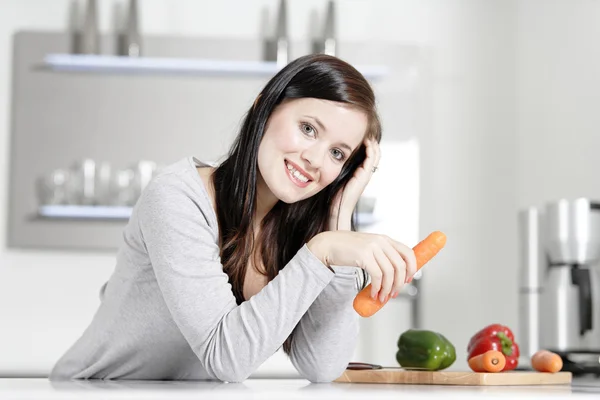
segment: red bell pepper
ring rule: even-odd
[[[506,360],[506,364],[502,371],[512,370],[517,367],[520,354],[519,346],[515,341],[513,332],[506,326],[499,324],[490,324],[472,336],[468,344],[467,353],[468,353],[467,360],[478,355],[490,350],[494,350],[502,352],[505,356]]]

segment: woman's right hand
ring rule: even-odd
[[[371,278],[371,296],[376,299],[377,295],[382,302],[389,296],[396,297],[406,282],[412,280],[413,275],[418,271],[414,252],[411,248],[384,235],[349,231],[327,231],[319,234],[312,238],[307,244],[308,249],[327,266],[335,265],[342,266],[355,266],[366,270]]]

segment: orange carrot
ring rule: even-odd
[[[446,244],[446,235],[439,231],[434,231],[428,236],[414,247],[413,250],[415,254],[417,266],[417,271],[437,254]],[[357,313],[363,317],[369,317],[373,315],[378,311],[389,301],[389,297],[382,303],[378,298],[374,299],[371,296],[371,284],[369,284],[357,294],[353,302],[353,306]]]
[[[506,359],[503,353],[499,351],[494,350],[490,350],[486,352],[473,357],[468,360],[469,367],[475,372],[498,372],[502,371],[506,364]]]
[[[537,351],[532,357],[531,360],[532,367],[536,370],[540,372],[547,372],[554,373],[558,372],[562,369],[563,365],[562,359],[558,354],[545,350]]]

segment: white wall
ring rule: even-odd
[[[600,199],[600,186],[598,176],[600,161],[598,154],[600,147],[600,73],[600,47],[597,42],[600,37],[600,2],[592,0],[564,1],[529,0],[519,3],[518,81],[518,118],[519,152],[518,156],[519,180],[519,206],[541,205],[547,201],[566,197],[570,198],[582,196]]]
[[[438,55],[435,64],[437,71],[434,83],[432,126],[432,137],[423,143],[422,222],[423,233],[436,229],[445,231],[449,239],[440,257],[427,266],[423,295],[423,318],[425,327],[444,333],[456,346],[458,358],[454,368],[466,368],[466,345],[471,335],[488,323],[503,323],[515,328],[517,323],[516,244],[513,239],[516,228],[515,199],[515,105],[515,1],[466,1],[449,3],[446,10],[440,11],[448,27],[437,32],[444,39],[435,44]],[[429,29],[436,25],[429,23]]]
[[[393,40],[430,46],[433,51],[432,113],[424,116],[428,129],[422,138],[421,225],[423,233],[439,228],[448,234],[447,249],[427,267],[423,290],[423,326],[445,333],[456,345],[458,352],[457,368],[465,368],[464,349],[470,335],[486,323],[499,322],[517,327],[517,284],[516,207],[561,194],[596,195],[580,177],[591,178],[597,161],[589,160],[599,139],[593,137],[598,118],[591,107],[597,98],[599,49],[593,47],[600,28],[593,18],[600,15],[600,3],[591,0],[549,1],[521,0],[341,0],[339,10],[340,40]],[[113,255],[99,254],[14,252],[1,247],[0,258],[0,374],[39,368],[42,374],[84,328],[88,311],[96,309],[99,284],[112,272]],[[142,25],[146,33],[202,35],[257,36],[262,5],[276,10],[276,1],[251,1],[143,0]],[[0,162],[0,226],[6,226],[8,165],[11,34],[21,28],[64,29],[67,18],[68,0],[0,0],[0,148],[6,151]],[[324,8],[324,1],[290,1],[291,37],[306,38],[312,8]],[[108,30],[114,1],[101,1],[101,27]],[[50,336],[56,347],[43,346]],[[549,139],[550,132],[558,135],[558,139]],[[231,9],[241,10],[234,17]]]

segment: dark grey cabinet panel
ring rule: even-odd
[[[205,161],[218,161],[227,151],[247,110],[269,77],[262,76],[138,73],[56,72],[43,65],[43,59],[49,53],[68,53],[71,46],[69,34],[53,32],[19,32],[14,37],[11,144],[8,233],[8,247],[69,249],[114,251],[120,245],[122,232],[127,221],[122,219],[52,219],[39,217],[36,184],[38,177],[55,169],[69,167],[76,162],[86,158],[107,162],[115,169],[128,167],[140,160],[149,160],[165,165],[191,155]],[[375,84],[388,140],[398,140],[414,134],[420,123],[411,116],[420,115],[414,109],[423,105],[414,102],[415,94],[405,85],[422,66],[420,48],[395,44],[340,44],[340,57],[357,64],[383,65],[390,68],[391,74]],[[263,43],[258,39],[183,38],[179,37],[144,37],[144,55],[151,57],[179,57],[257,61],[262,59]],[[105,34],[101,39],[101,53],[116,54],[116,38]],[[310,53],[310,44],[306,43],[292,43],[292,57]]]

